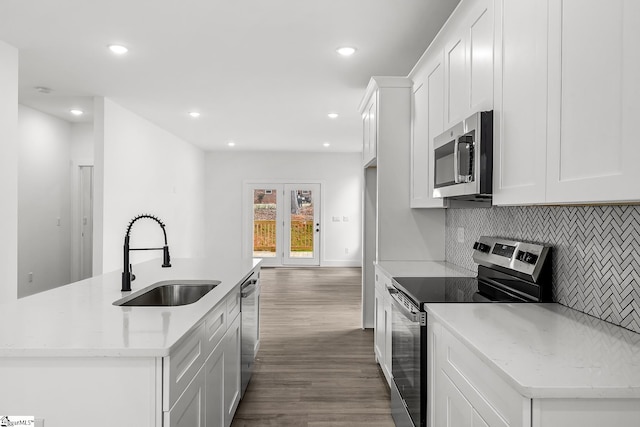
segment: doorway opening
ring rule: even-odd
[[[247,184],[246,189],[247,197],[250,201],[250,218],[246,235],[250,238],[249,245],[253,258],[263,258],[263,266],[320,266],[320,184],[314,183],[292,184],[288,183],[282,184],[261,183],[259,184]]]

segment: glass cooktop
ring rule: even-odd
[[[473,295],[478,292],[478,280],[474,277],[394,277],[394,286],[411,300],[413,301],[415,305],[420,306],[425,303],[444,302],[474,302]]]

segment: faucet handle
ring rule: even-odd
[[[136,277],[134,273],[133,275],[132,268],[132,264],[129,264],[129,271],[130,279],[131,281],[135,280]]]

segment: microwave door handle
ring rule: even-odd
[[[454,181],[456,184],[462,182],[460,181],[459,168],[459,138],[457,135],[456,137],[453,142],[454,142]]]

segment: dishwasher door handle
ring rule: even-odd
[[[241,298],[245,298],[251,295],[256,291],[258,290],[258,288],[257,281],[253,280],[255,281],[251,281],[248,285],[242,287],[241,292]]]

